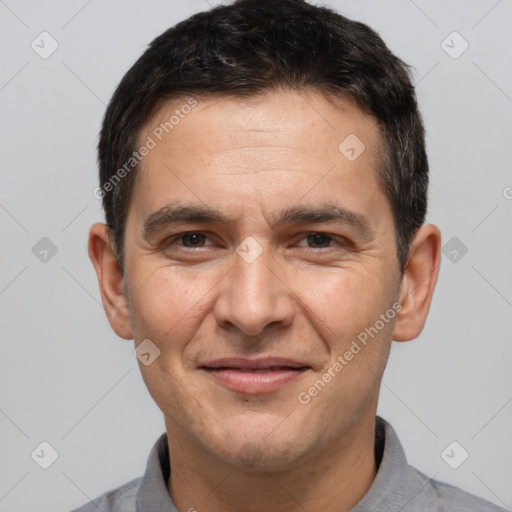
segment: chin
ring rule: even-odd
[[[264,471],[281,471],[295,465],[300,456],[296,447],[292,451],[282,446],[278,447],[274,446],[270,447],[258,441],[254,442],[249,441],[233,450],[232,446],[219,450],[215,450],[214,455],[225,463],[230,465],[239,466],[255,472]]]
[[[297,428],[292,431],[283,429],[278,430],[274,421],[272,425],[265,424],[265,428],[255,428],[254,424],[245,429],[239,427],[234,429],[226,429],[225,436],[205,448],[215,457],[227,464],[241,466],[256,471],[271,471],[283,470],[296,464],[298,460],[304,457],[308,451],[308,442]]]

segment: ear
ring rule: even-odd
[[[123,277],[106,224],[96,223],[90,228],[88,247],[89,256],[95,269],[97,276],[101,293],[102,301],[107,317],[112,328],[119,337],[129,340],[133,338],[130,321],[129,313],[124,284]]]
[[[397,316],[393,337],[397,341],[408,341],[418,337],[423,329],[429,311],[434,289],[438,278],[441,256],[441,234],[437,227],[429,224],[421,227],[417,232],[410,246],[407,263],[402,278],[399,298],[402,308]]]

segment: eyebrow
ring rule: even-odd
[[[295,205],[279,212],[276,222],[272,224],[272,228],[278,225],[308,223],[306,224],[329,223],[347,224],[354,227],[366,237],[372,237],[376,235],[367,217],[337,204],[328,203],[318,206]],[[235,219],[227,216],[220,211],[206,206],[175,204],[168,204],[148,216],[144,223],[144,233],[147,238],[162,228],[179,223],[215,223],[229,225],[234,223]]]

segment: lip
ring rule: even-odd
[[[312,367],[302,362],[286,358],[267,357],[257,359],[235,358],[223,358],[210,361],[199,367],[213,377],[217,383],[232,391],[245,394],[258,394],[271,393],[296,380]]]

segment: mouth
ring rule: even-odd
[[[296,380],[312,367],[304,363],[289,359],[277,358],[246,359],[242,358],[225,358],[211,361],[198,367],[209,374],[217,383],[234,392],[246,394],[258,394],[271,393]]]

